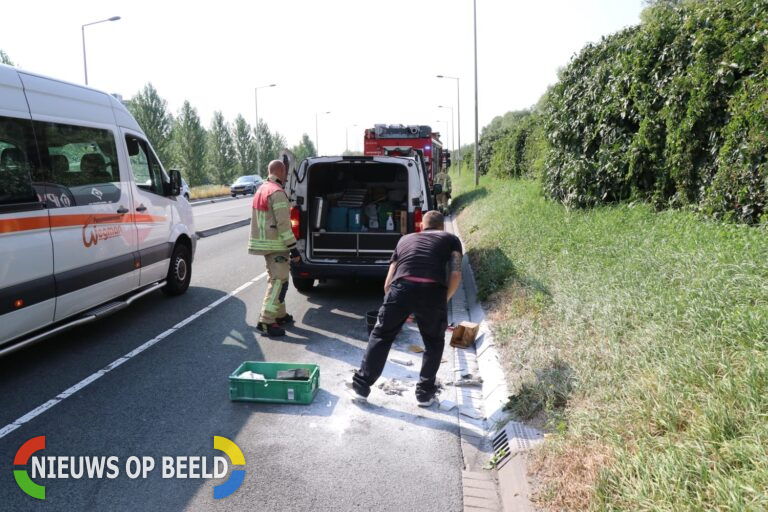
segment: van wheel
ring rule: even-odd
[[[308,278],[298,278],[292,277],[293,282],[294,286],[298,291],[302,292],[306,292],[310,291],[313,287],[314,283],[314,279]]]
[[[165,285],[162,290],[166,295],[173,296],[182,294],[186,292],[189,286],[191,279],[191,260],[189,248],[183,244],[177,244],[174,249]]]

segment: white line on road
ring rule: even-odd
[[[183,327],[192,321],[198,318],[268,275],[264,272],[190,316],[186,318],[179,323],[114,361],[102,369],[92,374],[45,403],[0,429],[0,439],[1,439],[26,423],[30,421],[100,378],[121,365],[154,345]]]

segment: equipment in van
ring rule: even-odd
[[[289,177],[285,188],[291,204],[292,225],[301,259],[290,266],[294,287],[300,291],[310,290],[316,280],[335,279],[382,278],[386,276],[390,258],[399,240],[404,234],[420,231],[423,213],[434,208],[423,159],[412,156],[348,156],[312,157],[305,159]],[[327,221],[323,227],[321,202],[328,205]]]

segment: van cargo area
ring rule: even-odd
[[[402,235],[413,231],[413,206],[408,204],[409,192],[409,173],[406,165],[377,162],[369,160],[316,163],[307,177],[308,211],[307,245],[309,260],[319,260],[331,258],[339,262],[349,261],[356,263],[367,261],[388,260]]]

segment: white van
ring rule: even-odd
[[[0,355],[75,325],[92,321],[129,305],[135,299],[159,288],[172,295],[184,293],[189,285],[196,241],[190,204],[179,196],[181,179],[179,171],[166,173],[136,121],[122,104],[109,94],[0,65]]]
[[[291,202],[291,220],[301,258],[300,262],[291,264],[292,281],[297,290],[307,291],[312,288],[316,279],[328,279],[385,278],[390,258],[400,238],[405,234],[421,230],[422,214],[434,208],[423,161],[418,154],[412,157],[390,156],[348,156],[307,158],[294,171],[289,163],[289,175],[286,191]]]

